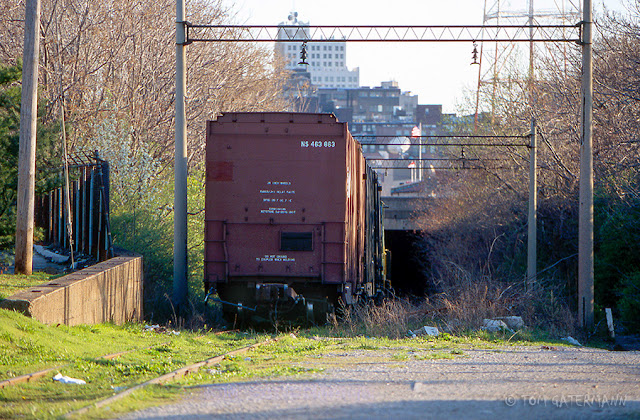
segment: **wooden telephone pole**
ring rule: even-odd
[[[37,101],[39,50],[40,0],[26,0],[22,82],[20,123],[17,204],[16,240],[15,249],[15,274],[32,274],[35,188],[35,163],[37,116]]]

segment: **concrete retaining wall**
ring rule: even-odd
[[[46,324],[61,324],[72,325],[110,322],[122,324],[128,321],[136,322],[142,320],[143,286],[142,256],[121,256],[114,258],[18,293],[0,302],[0,307],[20,311]]]

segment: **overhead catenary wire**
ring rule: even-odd
[[[513,170],[517,168],[507,166],[495,167],[474,166],[472,167],[443,167],[423,168],[424,172],[435,171],[450,171],[473,170],[483,170],[487,171],[492,170]],[[371,166],[372,169],[404,169],[408,170],[413,168],[395,166]]]
[[[491,143],[473,142],[457,142],[453,143],[449,142],[443,143],[436,142],[430,143],[422,143],[423,139],[488,139],[528,139],[531,134],[517,135],[426,135],[416,136],[386,135],[353,134],[353,136],[360,144],[370,146],[397,146],[401,145],[410,146],[422,146],[464,147],[468,146],[473,147],[530,147],[530,143],[510,142]],[[376,142],[375,139],[395,139],[396,138],[408,139],[409,143],[404,144],[384,142]],[[364,141],[362,140],[374,139],[373,142]]]

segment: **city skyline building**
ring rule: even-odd
[[[347,43],[343,40],[330,40],[319,42],[306,42],[306,59],[307,65],[300,64],[302,45],[309,36],[308,28],[310,23],[298,19],[298,12],[290,12],[287,22],[282,22],[278,24],[277,40],[275,46],[276,53],[286,61],[286,68],[293,71],[299,71],[302,66],[310,75],[310,82],[314,85],[321,88],[359,88],[359,67],[349,70],[346,65]],[[299,40],[300,42],[290,42],[291,39]]]

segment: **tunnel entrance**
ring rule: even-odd
[[[420,231],[385,230],[385,246],[391,253],[391,265],[389,275],[393,287],[397,295],[405,297],[423,297],[430,292],[427,287],[428,281],[426,274],[428,272],[429,264]]]

